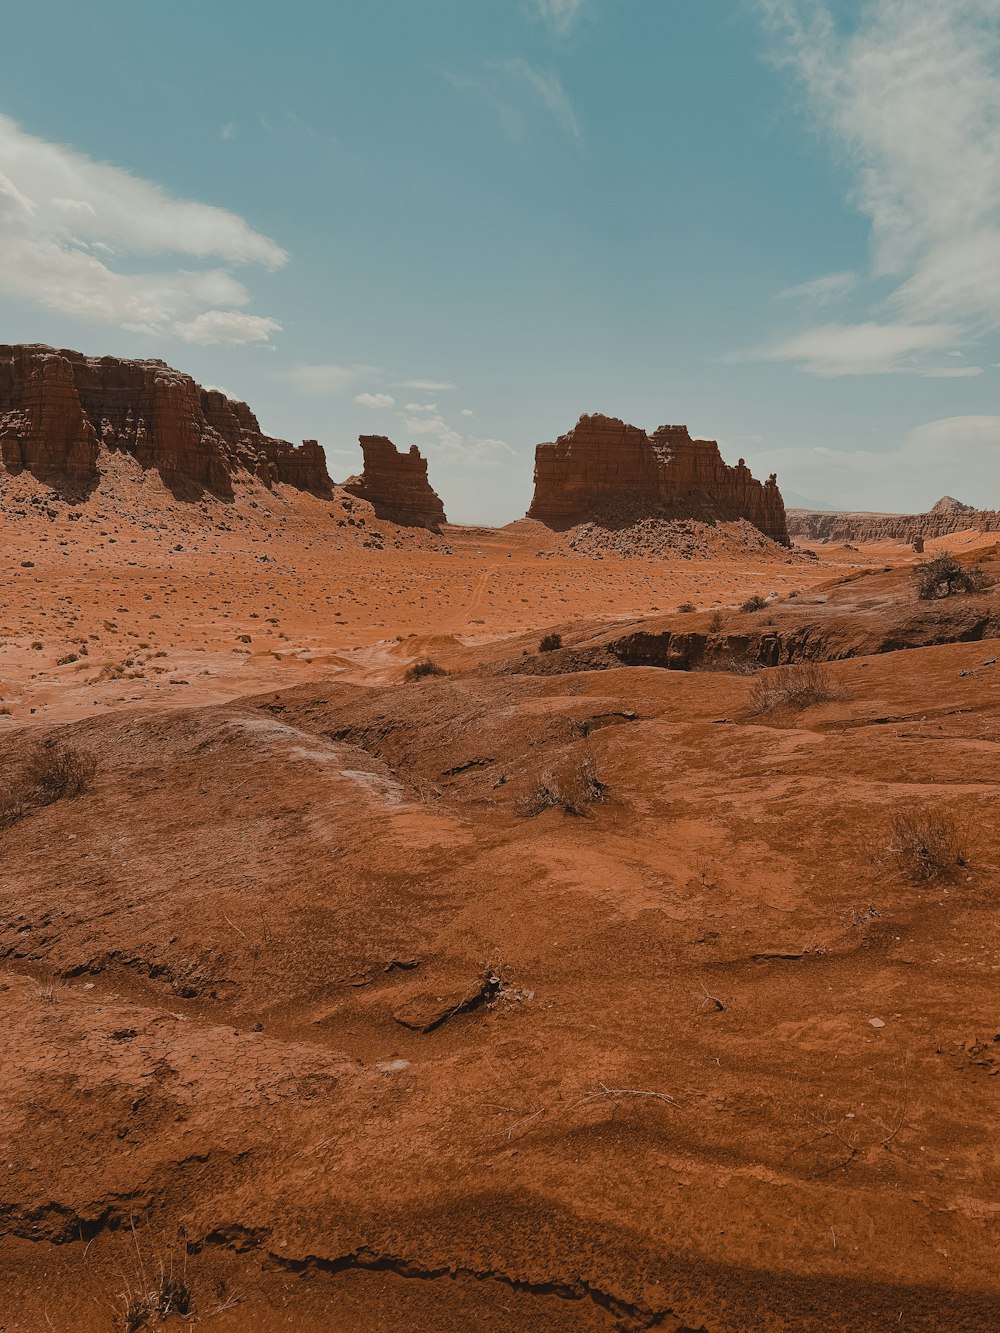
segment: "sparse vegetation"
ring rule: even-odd
[[[709,631],[713,633],[718,633],[722,629],[724,621],[723,615],[720,611],[716,610],[712,614],[709,620]]]
[[[12,825],[35,809],[52,804],[62,799],[79,796],[87,789],[97,769],[93,756],[70,745],[56,741],[47,741],[34,746],[20,770],[0,787],[0,828]]]
[[[986,576],[981,566],[963,566],[953,555],[943,554],[915,565],[914,570],[918,599],[932,600],[962,593],[972,593],[980,591],[986,586]]]
[[[745,612],[756,612],[764,608],[767,604],[766,599],[758,595],[753,595],[742,603],[741,610]]]
[[[968,863],[965,828],[948,812],[914,809],[896,813],[890,826],[889,854],[899,870],[912,884],[920,885],[951,882]]]
[[[751,696],[751,713],[767,714],[780,709],[800,710],[810,706],[844,697],[844,691],[826,667],[814,662],[798,667],[777,668],[759,675]]]
[[[582,757],[570,756],[556,768],[543,773],[524,796],[515,803],[515,812],[522,817],[535,817],[547,809],[560,808],[567,814],[579,817],[588,817],[592,805],[606,799],[609,788],[598,776],[595,760],[591,754]]]
[[[544,652],[549,652],[558,650],[562,648],[562,639],[560,634],[556,633],[552,633],[544,635],[539,644],[539,651]]]
[[[693,613],[696,609],[693,603],[688,601],[679,605],[678,612],[683,613]]]
[[[419,660],[410,665],[404,674],[404,680],[410,682],[428,677],[443,676],[447,674],[446,670],[428,658]]]

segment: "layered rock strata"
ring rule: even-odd
[[[279,482],[323,495],[332,491],[324,456],[316,441],[307,441],[300,447],[264,434],[249,407],[216,390],[205,390],[191,378],[158,360],[124,360],[112,357],[93,357],[40,345],[0,345],[0,461],[9,472],[27,471],[53,486],[92,487],[99,481],[101,450],[126,452],[144,467],[156,469],[170,487],[196,487],[229,498],[237,474],[248,474],[269,487]]]
[[[800,540],[860,543],[878,542],[921,543],[956,532],[970,530],[1000,532],[1000,511],[978,510],[951,497],[943,497],[927,513],[918,514],[836,511],[814,511],[794,509],[788,511],[788,528],[791,536]]]
[[[789,545],[783,501],[773,474],[764,484],[755,479],[741,458],[735,468],[724,463],[717,442],[693,439],[685,425],[664,425],[651,435],[620,420],[600,415],[583,415],[573,429],[552,443],[539,444],[536,449],[534,498],[527,515],[556,528],[568,528],[593,519],[620,525],[652,516],[720,521],[746,519],[771,539]]]
[[[436,531],[447,521],[442,502],[428,481],[428,464],[414,445],[406,453],[400,452],[389,438],[383,436],[363,435],[359,437],[364,460],[362,475],[352,477],[343,483],[344,490],[371,503],[378,517],[403,526],[420,526]]]

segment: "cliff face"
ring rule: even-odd
[[[619,524],[650,516],[724,520],[747,519],[765,535],[782,544],[789,545],[783,502],[773,474],[765,484],[756,480],[741,459],[735,468],[723,462],[716,441],[693,440],[685,426],[664,425],[650,436],[640,429],[601,415],[583,415],[573,429],[553,443],[540,444],[536,450],[534,497],[527,516],[561,529],[592,519],[609,519]]]
[[[415,445],[402,454],[386,436],[359,436],[364,459],[364,472],[343,482],[343,489],[371,503],[378,517],[405,526],[421,526],[435,531],[447,520],[442,502],[428,482],[428,465]]]
[[[838,511],[811,511],[796,509],[788,511],[788,526],[790,535],[803,540],[860,543],[885,541],[908,543],[921,542],[965,530],[1000,531],[1000,512],[976,509],[950,497],[943,497],[926,514],[899,514]]]
[[[224,497],[233,495],[233,476],[246,472],[268,486],[280,482],[325,495],[332,490],[323,455],[315,440],[298,447],[263,434],[250,408],[220,392],[201,388],[193,379],[158,360],[122,360],[111,357],[96,358],[39,345],[0,345],[0,460],[9,472],[26,470],[52,486],[92,487],[98,483],[100,449],[131,453],[144,467],[156,469],[170,487],[202,487]]]

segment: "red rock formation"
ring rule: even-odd
[[[247,472],[267,486],[280,482],[325,495],[332,489],[323,454],[316,441],[306,441],[301,448],[263,434],[250,408],[216,390],[204,390],[190,377],[157,360],[122,360],[111,357],[97,358],[38,345],[0,346],[0,459],[9,472],[24,470],[55,486],[89,487],[98,484],[100,449],[128,452],[146,468],[155,468],[171,488],[201,487],[227,497],[233,495],[233,477]]]
[[[583,415],[573,429],[553,443],[540,444],[536,450],[534,498],[528,516],[560,529],[589,520],[611,520],[618,525],[651,516],[722,520],[747,519],[769,537],[785,545],[789,543],[783,502],[773,474],[763,485],[754,478],[741,459],[735,468],[723,462],[716,441],[693,440],[685,426],[663,425],[650,436],[640,429],[604,415]]]
[[[378,517],[405,526],[421,526],[436,531],[447,521],[442,502],[429,483],[427,463],[415,445],[402,454],[386,436],[359,436],[364,459],[364,472],[343,482],[343,489],[371,503]]]
[[[970,530],[1000,532],[1000,512],[977,509],[946,495],[924,514],[905,514],[841,511],[813,511],[794,509],[788,510],[788,526],[790,535],[801,540],[861,543],[889,541],[916,545],[954,532]]]

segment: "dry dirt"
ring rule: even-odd
[[[399,534],[362,505],[245,491],[235,505],[176,503],[124,466],[77,510],[5,479],[1,510],[7,567],[2,623],[0,901],[0,1330],[206,1329],[229,1330],[611,1331],[813,1333],[1000,1328],[998,1099],[1000,644],[990,637],[1000,589],[928,606],[914,602],[909,552],[891,547],[664,560],[583,555],[537,524]],[[805,679],[806,664],[751,673],[747,660],[687,671],[626,663],[621,643],[691,634],[823,658],[824,699],[761,711],[762,685]],[[932,812],[959,850],[938,879],[898,854],[897,814]],[[80,795],[32,798],[26,768],[51,741],[95,766]],[[979,533],[928,545],[982,553],[1000,576],[994,546]],[[406,666],[425,656],[448,673],[406,682]],[[751,593],[779,597],[752,615],[736,608]],[[560,632],[564,648],[539,654],[541,633]]]

